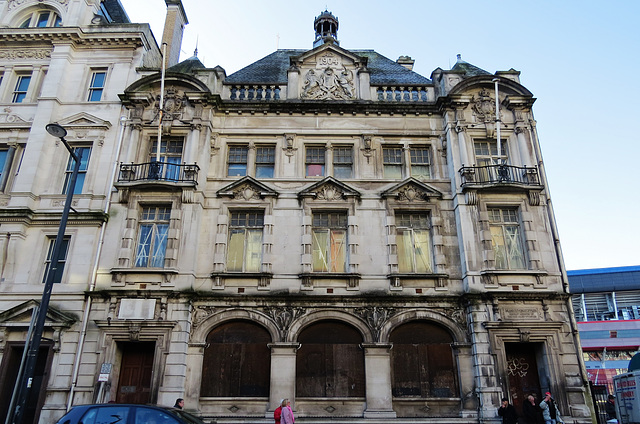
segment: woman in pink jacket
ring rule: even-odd
[[[282,401],[281,408],[282,406],[281,415],[281,424],[293,424],[295,420],[294,417],[292,410],[290,406],[290,402],[287,398]]]

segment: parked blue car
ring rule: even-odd
[[[102,404],[80,405],[74,407],[57,422],[57,424],[205,424],[198,417],[177,408],[160,406],[128,404],[122,404],[111,403],[107,404]]]

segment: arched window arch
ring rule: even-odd
[[[23,16],[19,21],[18,28],[50,27],[58,27],[62,26],[62,20],[59,14],[53,10],[47,9],[35,9]]]
[[[301,332],[298,338],[301,345],[296,358],[296,397],[363,397],[365,392],[364,353],[360,346],[363,340],[358,330],[347,324],[333,320],[327,320],[310,325]]]
[[[457,371],[451,345],[453,341],[451,334],[442,326],[426,321],[415,321],[398,326],[390,335],[390,341],[394,344],[391,351],[392,373],[392,393],[394,397],[418,397],[422,398],[433,397],[459,397]]]
[[[215,328],[208,334],[204,353],[201,386],[201,396],[208,397],[265,397],[269,396],[270,376],[270,350],[267,345],[271,342],[271,337],[267,330],[261,326],[252,322],[241,320],[225,323]]]

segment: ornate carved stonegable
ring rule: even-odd
[[[359,198],[361,194],[347,185],[331,177],[328,177],[323,180],[298,193],[300,198],[309,198],[321,201],[343,201],[352,198]]]
[[[426,184],[419,181],[412,177],[411,177],[406,180],[405,181],[386,190],[381,193],[381,196],[385,198],[391,198],[400,203],[405,203],[410,204],[424,202],[428,202],[431,197],[441,197],[442,195],[438,190]]]
[[[277,197],[277,192],[251,177],[247,176],[225,187],[218,191],[218,197],[227,197],[234,200],[251,201],[261,200],[266,197]]]
[[[357,87],[357,72],[365,66],[366,60],[341,49],[335,45],[329,44],[318,48],[314,51],[292,59],[292,64],[300,69],[301,76],[300,81],[300,98],[308,100],[352,100],[358,98]]]

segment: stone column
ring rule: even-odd
[[[296,354],[301,344],[295,342],[280,342],[267,345],[271,350],[271,362],[269,407],[265,417],[268,418],[273,418],[273,412],[278,405],[281,399],[288,398],[291,402],[294,410],[295,396],[296,364]]]
[[[189,405],[189,409],[196,409],[196,405],[199,405],[203,364],[204,354],[206,343],[189,343],[187,350],[186,369],[184,393],[185,404]]]
[[[188,138],[187,145],[186,154],[183,158],[183,161],[188,164],[192,164],[196,162],[197,155],[199,150],[200,134],[201,134],[202,124],[196,123],[191,125],[191,132]]]
[[[392,407],[391,370],[390,351],[393,344],[379,343],[362,343],[365,354],[366,402],[366,409],[364,412],[364,418],[396,418],[396,414]]]
[[[528,143],[525,134],[525,130],[522,126],[518,126],[515,131],[517,136],[518,144],[518,148],[520,160],[520,164],[529,167],[535,164],[528,163],[530,158],[533,156],[530,151]]]

